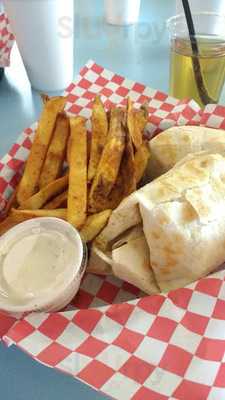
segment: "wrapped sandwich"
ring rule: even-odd
[[[109,266],[116,276],[126,280],[148,293],[164,292],[184,286],[214,271],[225,259],[225,158],[219,154],[198,153],[185,158],[177,164],[168,172],[126,198],[112,214],[106,227],[97,239],[95,245],[103,254],[107,254]]]
[[[170,170],[173,166],[187,155],[191,153],[206,151],[209,153],[214,153],[225,154],[225,131],[217,129],[209,128],[198,126],[181,126],[177,127],[173,127],[166,130],[158,135],[149,142],[151,156],[148,168],[148,177],[151,180],[161,175]]]

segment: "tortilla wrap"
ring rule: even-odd
[[[90,253],[90,255],[86,271],[87,273],[91,273],[99,275],[110,275],[112,274],[111,261],[111,254],[106,254],[94,246],[92,246]]]
[[[114,210],[107,226],[100,235],[109,246],[116,238],[115,221],[131,221],[130,215],[135,207],[143,225],[143,230],[150,254],[149,271],[153,271],[157,284],[162,292],[184,286],[206,275],[217,268],[225,259],[225,158],[219,154],[211,154],[199,153],[185,159],[168,172],[136,192],[124,202],[122,207]],[[113,251],[112,257],[117,265],[123,266],[123,272],[113,266],[114,273],[129,281],[129,274],[134,277],[133,273],[140,260],[135,256],[135,251],[143,253],[147,261],[147,249],[141,241],[141,252],[137,246],[133,248],[121,246],[120,250]],[[124,253],[125,249],[133,263],[126,260]],[[126,223],[119,226],[118,231],[121,233]],[[135,285],[143,289],[138,278]],[[152,289],[145,288],[148,294]],[[110,226],[110,220],[113,221],[113,227]],[[119,212],[119,220],[116,219]],[[130,257],[133,251],[134,255]]]
[[[128,241],[127,243],[113,250],[112,253],[113,262],[112,267],[113,273],[118,277],[136,286],[143,291],[148,294],[154,294],[159,292],[159,289],[157,285],[151,268],[150,261],[150,257],[148,245],[145,238],[143,233],[142,236]]]
[[[216,153],[224,155],[225,153],[225,131],[217,129],[198,126],[180,126],[176,127],[173,127],[166,130],[158,135],[149,142],[151,157],[149,161],[147,175],[150,180],[162,175],[169,170],[179,161],[184,158],[187,154],[205,151],[209,153]]]

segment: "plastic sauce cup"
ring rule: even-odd
[[[38,311],[50,312],[57,311],[65,307],[71,301],[78,291],[82,277],[85,271],[87,262],[87,252],[86,245],[84,245],[78,232],[72,225],[60,219],[54,218],[36,218],[22,223],[11,229],[0,238],[0,310],[8,312],[15,313]]]

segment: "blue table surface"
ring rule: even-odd
[[[147,85],[167,92],[169,75],[169,41],[165,23],[167,18],[175,13],[175,0],[142,0],[141,13],[139,22],[136,26],[122,27],[109,26],[104,22],[103,13],[103,0],[76,0],[75,35],[75,62],[74,75],[76,75],[82,66],[90,59],[116,72],[136,81],[142,82]],[[13,346],[8,349],[0,343],[0,376],[1,398],[5,400],[38,400],[87,399],[103,399],[104,397],[79,381],[37,363]],[[11,65],[6,71],[4,79],[0,83],[0,157],[4,155],[9,149],[19,133],[38,118],[41,108],[41,102],[39,93],[32,90],[30,85],[17,48],[15,46],[12,56]],[[225,97],[223,91],[222,102]]]

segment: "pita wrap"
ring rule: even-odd
[[[151,180],[163,174],[169,170],[179,161],[184,158],[187,154],[205,151],[212,153],[225,154],[225,131],[217,129],[209,128],[198,126],[179,126],[177,127],[173,127],[166,130],[158,135],[149,142],[151,157],[149,162],[147,175]]]
[[[103,251],[99,249],[96,245],[92,245],[90,252],[90,255],[87,268],[87,272],[100,275],[108,275],[112,274],[112,268],[111,266],[113,262],[112,257],[112,251]],[[118,237],[116,241],[112,242],[111,249],[115,249],[124,245],[129,241],[138,237],[143,236],[143,232],[142,225],[138,225],[128,230]]]
[[[157,285],[151,268],[150,261],[150,255],[148,245],[145,238],[144,234],[142,232],[142,236],[130,240],[125,244],[113,250],[112,253],[113,264],[112,265],[113,273],[118,277],[136,286],[143,291],[148,294],[154,294],[159,292],[159,289]]]
[[[100,275],[111,275],[112,273],[111,262],[112,264],[111,255],[111,254],[104,253],[100,250],[94,246],[93,245],[90,252],[90,256],[89,258],[86,272],[95,274]]]
[[[111,248],[110,244],[114,239],[118,238],[121,234],[125,232],[129,229],[141,223],[141,217],[138,206],[138,201],[136,197],[136,191],[128,197],[124,199],[114,212],[112,212],[107,225],[103,230],[101,234],[96,238],[95,243],[96,247],[104,251]]]
[[[153,272],[156,283],[162,292],[184,286],[206,275],[217,268],[225,259],[225,158],[219,154],[198,153],[187,157],[168,172],[136,192],[130,197],[126,199],[126,207],[117,208],[112,214],[113,221],[117,221],[118,211],[120,220],[130,221],[130,211],[135,207],[142,224],[145,239],[148,245],[149,256],[142,236],[138,237],[131,243],[127,243],[112,251],[113,262],[116,262],[117,267],[113,266],[113,271],[122,278],[127,280],[132,279],[132,283],[148,293],[152,292],[149,286],[144,288],[138,276],[133,274],[136,266],[140,264],[143,256],[146,266],[148,257],[150,257],[149,270]],[[116,229],[110,229],[110,219],[108,225],[101,234],[104,239],[106,231],[108,244],[115,242]],[[125,225],[120,225],[118,230],[120,235]],[[135,252],[142,253],[139,259]],[[138,238],[138,247],[135,241]],[[132,262],[128,261],[127,254]]]
[[[217,154],[200,154],[184,162],[150,184],[151,192],[157,192],[157,188],[164,189],[166,193],[169,187],[167,199],[165,194],[163,201],[154,197],[154,206],[151,199],[152,195],[148,198],[141,197],[139,203],[143,224],[143,228],[150,251],[151,264],[157,283],[162,291],[168,291],[188,284],[211,272],[221,264],[225,259],[225,158]],[[170,191],[171,187],[177,188],[177,193],[172,199]]]
[[[124,233],[118,237],[115,241],[112,242],[112,250],[116,249],[126,244],[130,241],[138,238],[143,236],[143,231],[142,224],[139,224],[134,227],[129,229]]]

